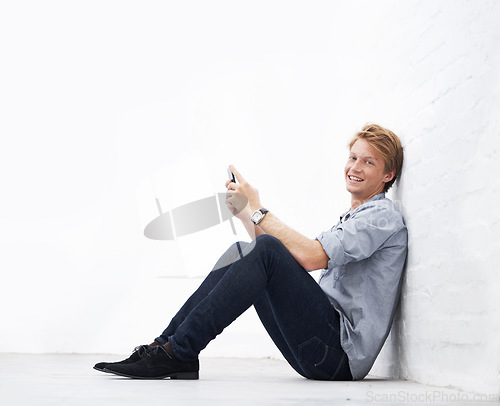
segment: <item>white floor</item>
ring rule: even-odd
[[[200,381],[166,380],[133,380],[95,371],[92,367],[96,362],[120,360],[125,357],[94,355],[50,355],[0,354],[0,401],[2,405],[104,405],[109,406],[142,405],[201,405],[205,406],[216,405],[320,405],[347,404],[351,405],[376,403],[389,404],[429,403],[466,404],[488,405],[473,395],[454,390],[427,386],[405,381],[383,380],[371,378],[356,382],[328,382],[307,380],[296,374],[285,362],[268,359],[243,359],[201,358]]]

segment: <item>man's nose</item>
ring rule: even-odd
[[[361,170],[360,165],[358,160],[356,160],[351,168],[353,170],[357,172],[360,172]]]

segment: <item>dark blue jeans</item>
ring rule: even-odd
[[[269,235],[261,235],[251,243],[235,243],[220,259],[201,285],[182,307],[165,330],[156,340],[162,344],[169,341],[176,357],[182,361],[191,361],[197,359],[200,352],[219,334],[249,307],[253,305],[267,331],[289,364],[301,375],[310,379],[333,380],[352,380],[347,357],[340,344],[340,318],[326,295],[312,277],[295,259],[279,240]]]

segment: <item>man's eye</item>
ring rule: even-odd
[[[373,165],[373,162],[369,161],[366,161],[367,164]]]
[[[352,157],[349,157],[350,160],[354,160],[357,158],[350,156]]]

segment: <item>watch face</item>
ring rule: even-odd
[[[257,211],[252,214],[251,219],[254,223],[258,223],[262,218],[263,217],[261,212],[259,211]]]

